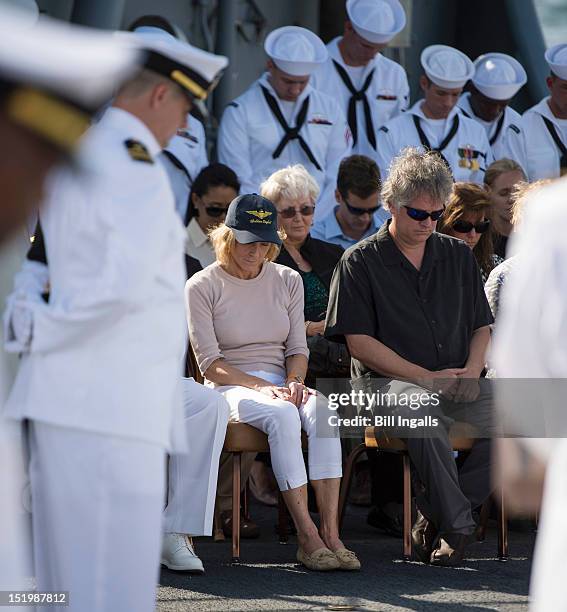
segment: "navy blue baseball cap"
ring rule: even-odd
[[[280,246],[282,242],[277,231],[277,209],[271,201],[257,194],[245,194],[237,197],[230,203],[225,220],[225,225],[233,230],[236,240],[242,244],[248,244],[256,242],[268,242]]]

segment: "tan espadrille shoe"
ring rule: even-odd
[[[335,554],[327,548],[321,548],[316,550],[310,554],[305,553],[301,548],[298,548],[297,555],[297,560],[310,570],[319,571],[326,571],[335,570],[341,568],[340,563]]]
[[[361,569],[361,564],[355,553],[345,548],[341,548],[341,549],[334,551],[335,556],[339,562],[341,570],[345,570],[352,571]]]

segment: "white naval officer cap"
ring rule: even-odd
[[[382,44],[388,42],[406,26],[406,15],[404,9],[399,0],[347,0],[346,5],[347,15],[356,33],[369,42],[376,44]]]
[[[276,29],[269,33],[264,44],[265,51],[279,69],[288,74],[295,76],[301,76],[310,75],[316,68],[327,60],[328,52],[322,40],[313,32],[305,28],[297,26],[285,26]]]
[[[425,48],[421,54],[421,64],[428,79],[441,88],[450,89],[462,88],[466,83],[474,74],[474,64],[464,53],[452,47],[444,45],[432,45]]]
[[[545,59],[547,62],[552,73],[563,80],[567,80],[567,44],[557,44],[546,51],[545,55]]]
[[[222,76],[222,71],[228,64],[228,59],[223,56],[212,54],[183,41],[179,40],[164,30],[157,28],[142,28],[132,33],[124,33],[124,37],[132,37],[135,42],[148,52],[144,66],[148,69],[163,75],[175,82],[195,100],[205,100]]]
[[[519,90],[527,81],[527,75],[523,67],[515,58],[503,53],[492,52],[480,56],[474,61],[475,71],[472,81],[477,90],[490,99],[499,100],[508,100],[514,97]]]
[[[114,88],[139,67],[140,52],[124,45],[111,34],[44,18],[33,24],[28,16],[0,4],[0,107],[11,122],[24,128],[66,153],[70,153],[90,124],[91,116],[112,94]]]

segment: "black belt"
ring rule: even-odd
[[[351,94],[348,107],[348,122],[353,138],[353,142],[356,146],[358,136],[357,127],[356,103],[362,100],[366,127],[367,138],[373,149],[376,150],[376,138],[373,125],[371,110],[366,93],[372,81],[374,74],[374,69],[369,73],[360,90],[356,90],[345,68],[339,64],[336,60],[332,60],[337,72],[345,85]]]
[[[272,154],[273,159],[278,159],[284,149],[291,140],[297,139],[301,147],[313,165],[321,172],[322,169],[304,138],[299,133],[306,119],[309,106],[309,96],[306,97],[302,105],[296,118],[296,125],[292,128],[288,125],[274,96],[263,86],[261,87],[264,97],[272,113],[284,131],[284,136]]]
[[[459,118],[458,114],[455,114],[450,131],[445,137],[438,147],[432,147],[426,135],[425,134],[421,125],[421,119],[416,115],[412,115],[415,127],[418,133],[419,138],[422,145],[426,150],[433,151],[439,154],[449,169],[452,169],[448,161],[445,157],[442,152],[447,146],[456,134],[459,127]]]
[[[559,150],[561,154],[560,161],[560,174],[562,175],[567,173],[567,148],[561,140],[553,123],[546,117],[542,116],[542,118],[551,136]]]

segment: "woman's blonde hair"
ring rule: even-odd
[[[296,200],[307,198],[313,203],[317,200],[320,190],[316,181],[309,173],[304,166],[300,164],[288,166],[273,173],[260,185],[260,194],[274,203],[278,203],[282,199]]]
[[[510,172],[520,172],[523,177],[523,181],[527,180],[526,174],[520,164],[513,160],[508,158],[501,158],[501,159],[494,161],[486,170],[483,183],[491,188],[500,175]]]
[[[217,260],[221,265],[226,266],[230,263],[237,240],[232,229],[228,227],[223,223],[210,230],[209,234],[209,238],[213,246]],[[265,261],[274,261],[278,255],[281,248],[277,245],[271,243],[265,257]]]
[[[522,182],[516,184],[512,193],[512,198],[511,221],[513,227],[517,229],[522,220],[527,200],[543,187],[554,181],[551,179],[541,179],[532,183]]]

